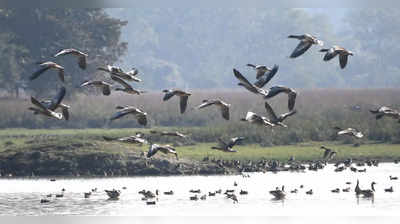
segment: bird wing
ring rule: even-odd
[[[82,55],[80,57],[79,55],[78,61],[79,67],[82,69],[86,69],[87,65],[86,62],[86,56]]]
[[[247,64],[247,66],[254,68],[256,68],[256,65],[252,64]]]
[[[143,126],[147,125],[147,114],[143,112],[137,111],[135,114],[137,120],[139,124],[143,125]]]
[[[279,68],[279,66],[278,65],[274,65],[274,66],[271,71],[270,71],[261,77],[260,78],[256,78],[258,79],[254,84],[256,87],[261,88],[263,87],[274,77],[277,72]]]
[[[234,146],[239,142],[245,139],[242,137],[234,137],[236,138],[232,138],[228,144],[228,147],[232,148]]]
[[[257,69],[256,78],[257,79],[261,78],[266,72],[266,70],[262,69]]]
[[[297,46],[294,50],[290,56],[290,58],[295,58],[301,55],[307,51],[312,45],[312,43],[308,41],[304,41],[302,40]]]
[[[44,111],[48,111],[48,109],[41,103],[35,98],[32,96],[31,95],[31,100],[32,104],[33,104],[39,108]]]
[[[290,111],[286,113],[280,115],[278,119],[278,120],[282,121],[286,119],[286,118],[295,114],[296,113],[298,112],[295,110],[291,110],[293,111]]]
[[[268,104],[269,103],[265,101],[265,108],[267,112],[270,119],[270,120],[275,121],[277,121],[278,118],[277,117],[271,106]]]
[[[347,64],[348,56],[347,54],[340,54],[339,57],[340,66],[342,69],[345,68],[346,64]]]
[[[55,57],[61,56],[65,55],[70,54],[76,51],[75,49],[64,49],[58,52],[58,53],[53,56]]]
[[[199,109],[207,107],[212,105],[216,103],[216,101],[214,100],[203,100],[203,103],[196,107],[196,109]]]
[[[61,81],[64,82],[65,81],[64,76],[64,69],[58,69],[59,71],[58,70],[58,75]]]
[[[125,108],[127,109],[123,109],[119,111],[118,111],[115,113],[113,115],[110,119],[111,120],[119,119],[120,118],[127,115],[127,114],[131,113],[137,109],[135,108]]]
[[[185,112],[187,105],[188,101],[188,97],[190,96],[180,96],[180,112],[183,113]]]
[[[119,77],[115,75],[111,75],[112,80],[116,81],[117,82],[122,85],[125,89],[134,89],[130,86],[132,85],[130,85]]]
[[[294,109],[297,93],[295,91],[291,91],[288,95],[288,107],[289,111],[292,111]]]
[[[325,61],[329,61],[330,60],[336,56],[337,56],[338,53],[339,52],[334,49],[336,48],[331,48],[327,50],[325,55],[324,56],[323,60]]]
[[[223,105],[221,104],[220,108],[222,115],[223,118],[227,120],[228,120],[230,119],[229,106]]]
[[[168,100],[175,95],[174,91],[168,90],[167,91],[166,89],[165,94],[163,98],[163,101],[167,101]]]
[[[233,70],[235,76],[245,88],[251,92],[258,94],[259,93],[258,89],[249,82],[240,72],[235,69],[233,69]]]
[[[159,150],[159,146],[156,144],[151,144],[148,151],[147,156],[147,158],[149,158],[156,154],[158,151]]]
[[[46,66],[42,68],[37,71],[30,76],[29,79],[32,80],[36,79],[38,77],[43,73],[49,69],[51,68],[48,66]]]
[[[64,87],[62,87],[58,92],[56,96],[52,99],[50,104],[48,108],[50,110],[54,111],[59,105],[63,99],[65,95],[66,91],[66,88]]]
[[[69,112],[68,108],[64,107],[62,109],[63,118],[64,116],[65,120],[67,120],[68,122],[69,118]]]

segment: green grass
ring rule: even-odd
[[[110,136],[124,136],[133,135],[136,131],[144,129],[69,129],[46,130],[10,129],[0,130],[0,155],[4,155],[19,152],[31,152],[37,150],[45,151],[50,154],[65,153],[74,154],[100,153],[121,154],[134,153],[138,154],[148,149],[148,145],[140,146],[116,142],[109,142],[103,141],[101,136],[105,135]],[[265,147],[245,142],[245,145],[239,145],[234,148],[239,152],[233,153],[227,153],[211,149],[217,143],[199,143],[192,145],[176,147],[180,158],[194,160],[201,160],[205,157],[220,159],[252,160],[269,159],[287,160],[290,156],[294,156],[298,160],[312,160],[321,158],[323,151],[319,147],[322,145],[334,149],[337,153],[336,159],[353,158],[378,158],[388,160],[400,158],[400,144],[377,144],[370,142],[362,144],[358,147],[348,144],[341,144],[338,142],[310,142],[292,145]],[[156,155],[163,157],[172,155]],[[164,143],[173,143],[168,141]]]

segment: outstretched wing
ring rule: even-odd
[[[33,80],[40,76],[40,75],[49,69],[51,68],[49,66],[45,66],[47,67],[44,67],[40,69],[34,73],[28,78],[31,80]]]
[[[48,109],[54,111],[59,105],[63,99],[65,95],[66,91],[66,88],[64,87],[62,87],[58,92],[56,96],[51,100],[51,104],[49,105]]]
[[[240,85],[244,86],[245,88],[251,92],[258,94],[259,93],[256,87],[251,84],[240,72],[235,69],[233,69],[234,74],[236,78],[240,81]]]
[[[165,94],[163,98],[163,101],[167,101],[168,100],[175,95],[174,91],[168,90],[163,91],[165,92]]]
[[[327,50],[325,55],[324,56],[323,60],[325,61],[329,61],[330,60],[336,56],[337,56],[338,52],[334,50],[336,49],[333,48],[331,48]]]
[[[292,111],[294,108],[296,99],[297,93],[293,91],[291,91],[288,95],[288,107],[289,111]]]
[[[232,138],[228,144],[228,147],[232,148],[234,146],[241,141],[245,139],[244,137],[234,137],[236,138]]]
[[[133,112],[129,109],[123,109],[125,110],[121,110],[113,114],[111,118],[110,119],[111,121],[117,119],[121,118],[121,117],[125,116],[130,113]]]
[[[339,57],[340,66],[342,69],[345,68],[346,64],[347,66],[348,55],[346,54],[340,54]]]
[[[128,89],[132,89],[132,87],[126,82],[117,76],[113,75],[111,75],[112,80],[116,81],[117,82],[123,86],[124,88]]]
[[[216,103],[215,102],[214,100],[203,100],[203,103],[196,107],[196,109],[199,109],[207,107],[212,105]]]
[[[270,71],[258,79],[254,84],[256,87],[261,88],[265,86],[275,75],[277,72],[279,68],[279,66],[278,65],[274,65],[274,66],[271,71]]]
[[[49,110],[41,103],[35,98],[32,96],[31,95],[31,100],[32,104],[33,104],[39,108],[44,111],[45,111]]]
[[[303,54],[304,53],[311,47],[312,43],[308,41],[300,41],[300,42],[294,50],[290,56],[290,58],[295,58]]]
[[[265,108],[271,121],[277,121],[278,118],[277,117],[271,106],[268,104],[269,103],[265,101]]]
[[[180,112],[183,113],[185,112],[188,102],[188,100],[189,96],[180,96]]]
[[[223,118],[227,120],[231,119],[230,118],[229,107],[224,105],[221,105],[220,107],[222,115]]]
[[[281,121],[285,120],[286,118],[295,114],[296,113],[298,112],[295,110],[291,110],[293,111],[290,111],[286,113],[280,115],[278,119]]]
[[[79,67],[82,69],[86,69],[87,66],[86,61],[86,56],[79,56],[78,61]]]

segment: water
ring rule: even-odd
[[[400,176],[400,165],[386,163],[376,167],[367,167],[367,173],[354,173],[349,170],[337,173],[333,171],[335,166],[329,165],[324,169],[319,171],[267,173],[250,173],[251,178],[244,178],[240,176],[184,176],[162,177],[140,177],[128,178],[58,179],[54,183],[48,179],[0,179],[0,215],[7,215],[131,215],[146,216],[161,215],[165,216],[196,215],[224,215],[235,216],[250,215],[254,216],[297,215],[331,215],[340,216],[391,215],[395,215],[400,205],[400,180],[389,180],[389,175]],[[203,192],[199,196],[222,188],[223,193],[227,189],[235,189],[240,203],[234,204],[222,194],[211,197],[207,196],[207,200],[190,201],[189,189],[199,189]],[[354,190],[357,178],[360,180],[360,188],[369,190],[371,181],[377,182],[374,201],[355,197]],[[146,205],[138,191],[144,189],[154,191],[159,188],[160,194],[156,205]],[[274,201],[268,191],[280,185],[285,185],[287,196],[284,201]],[[52,197],[50,203],[41,205],[40,200],[50,193],[60,193],[62,188],[66,189],[63,199]],[[109,200],[103,189],[121,189],[122,194],[119,200]],[[99,190],[86,200],[83,194],[96,186]],[[331,189],[338,188],[342,189],[350,186],[350,192],[331,193]],[[383,189],[391,186],[395,189],[393,193],[386,193]],[[174,190],[174,195],[162,195],[163,191]],[[240,189],[247,190],[249,195],[239,195]],[[315,194],[309,195],[304,193],[312,188]],[[295,188],[299,190],[296,195],[288,192]],[[238,183],[238,187],[233,186],[234,180]],[[347,180],[353,183],[350,185],[346,185]],[[302,183],[303,189],[298,188]],[[121,188],[126,187],[126,191]]]

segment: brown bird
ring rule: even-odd
[[[159,151],[165,154],[166,154],[170,153],[175,155],[177,160],[178,160],[178,155],[176,151],[173,147],[169,145],[165,145],[161,146],[157,144],[151,144],[148,151],[147,156],[147,158],[149,158],[156,154]]]
[[[349,55],[353,56],[353,52],[347,50],[341,47],[337,46],[334,46],[328,49],[321,49],[320,52],[326,52],[326,53],[323,59],[324,61],[328,61],[337,56],[338,54],[339,56],[339,60],[340,66],[343,70],[347,64],[348,58]]]
[[[326,146],[321,146],[320,148],[325,150],[324,152],[323,159],[325,159],[329,160],[333,158],[333,157],[336,153],[337,152],[333,150],[325,147]]]
[[[146,144],[148,143],[146,139],[142,138],[142,135],[138,134],[137,134],[133,136],[122,137],[118,138],[114,138],[105,136],[103,136],[103,139],[107,141],[118,141],[126,143],[136,144],[143,145],[141,144]]]
[[[128,81],[133,81],[138,82],[142,81],[139,78],[135,77],[138,74],[136,73],[131,71],[127,73],[122,70],[122,68],[115,66],[107,65],[107,67],[106,68],[102,67],[98,67],[98,70],[104,71],[110,74],[118,77]]]
[[[32,96],[31,95],[31,100],[32,104],[37,107],[30,107],[27,109],[34,111],[34,114],[41,114],[48,117],[52,117],[61,120],[64,116],[60,113],[55,112],[54,110],[59,107],[59,105],[63,99],[65,95],[65,91],[66,93],[65,87],[62,87],[50,104],[46,105],[41,103],[37,99]]]
[[[309,34],[305,34],[303,35],[289,35],[288,38],[294,38],[300,40],[300,42],[294,50],[290,56],[290,58],[295,58],[301,55],[307,51],[313,44],[316,44],[322,46],[323,44],[323,42],[322,41],[317,39],[316,37]]]
[[[111,94],[111,84],[104,81],[99,81],[95,80],[93,81],[86,81],[81,84],[80,87],[90,86],[94,86],[102,89],[102,93],[107,96]]]
[[[266,73],[268,78],[268,81],[265,82],[268,82],[274,76],[279,68],[279,66],[275,64],[273,68],[270,68],[265,65],[260,65],[248,64],[246,65],[255,69],[257,73],[256,74],[256,79],[258,80],[264,76]]]
[[[219,99],[213,99],[209,100],[203,100],[203,103],[196,107],[196,109],[199,109],[204,108],[209,106],[214,105],[218,106],[221,112],[223,118],[227,120],[229,120],[230,116],[229,115],[229,108],[231,104],[229,104]]]
[[[356,130],[358,129],[352,128],[343,129],[339,127],[334,127],[334,129],[338,131],[337,134],[338,135],[347,135],[352,136],[358,138],[362,138],[364,136],[361,131]]]
[[[217,147],[213,146],[212,149],[220,150],[226,152],[237,152],[237,151],[232,149],[236,144],[245,139],[244,137],[234,137],[233,139],[232,137],[228,143],[224,142],[221,138],[218,138],[218,140],[219,146]]]
[[[376,115],[376,120],[380,119],[385,116],[388,117],[390,117],[394,119],[398,119],[398,122],[400,122],[400,112],[398,111],[385,106],[382,106],[377,109],[373,110],[370,110],[371,113]]]
[[[71,49],[64,49],[60,51],[56,54],[53,56],[56,57],[65,55],[69,55],[70,54],[75,56],[78,57],[78,63],[80,68],[82,69],[86,69],[86,59],[88,55],[88,54],[82,52],[78,50],[70,48]]]
[[[133,114],[136,118],[139,124],[143,125],[144,127],[147,123],[147,113],[137,108],[130,106],[121,107],[123,106],[117,106],[116,109],[120,109],[110,118],[111,121],[117,119],[118,119],[129,114]]]
[[[269,122],[275,125],[278,125],[283,127],[287,127],[288,126],[282,123],[287,117],[294,115],[297,111],[295,110],[290,111],[290,112],[279,115],[279,117],[277,116],[276,115],[272,108],[268,103],[269,102],[265,102],[265,107],[267,111],[269,118]]]
[[[64,67],[61,66],[53,62],[49,61],[47,62],[40,62],[36,64],[39,64],[41,67],[41,69],[40,69],[34,73],[30,76],[30,80],[33,80],[40,76],[41,74],[50,69],[53,69],[58,71],[58,75],[61,81],[64,82]]]
[[[146,92],[144,91],[133,89],[133,87],[123,80],[117,76],[113,75],[111,75],[112,80],[116,81],[117,82],[123,86],[125,88],[118,88],[114,89],[117,91],[121,91],[125,92],[129,94],[134,94],[141,95],[139,94]]]
[[[241,118],[241,121],[247,121],[247,122],[262,126],[268,127],[272,127],[276,125],[274,124],[272,124],[267,118],[256,114],[256,113],[248,111],[245,118]]]
[[[164,96],[163,101],[167,101],[168,100],[175,95],[180,97],[180,110],[181,114],[185,112],[187,106],[189,95],[190,97],[191,93],[185,92],[181,90],[164,90],[162,91],[166,94]]]

